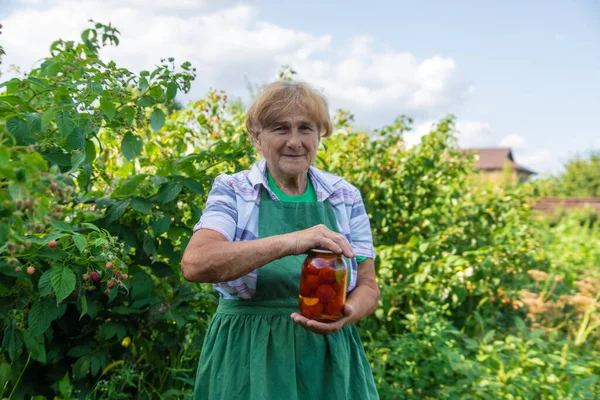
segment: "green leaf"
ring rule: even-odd
[[[79,320],[80,319],[88,312],[88,307],[87,300],[85,295],[84,295],[82,296],[81,297],[81,312]]]
[[[22,145],[27,145],[33,143],[33,138],[28,128],[26,121],[16,117],[9,119],[6,123],[6,127],[9,132],[16,138],[17,144]]]
[[[47,162],[40,153],[36,152],[32,152],[34,153],[28,153],[23,155],[23,160],[28,166],[33,167],[39,170],[44,171],[47,169]]]
[[[39,294],[42,298],[43,297],[47,296],[54,292],[54,290],[51,281],[51,274],[50,270],[48,270],[43,273],[38,282],[38,286]]]
[[[112,309],[111,308],[111,312],[121,315],[137,314],[145,312],[144,310],[126,307],[116,307]]]
[[[86,158],[86,153],[83,151],[79,150],[74,152],[73,152],[71,156],[71,171],[73,171],[79,168],[79,167],[83,162]]]
[[[1,147],[0,148],[0,168],[6,168],[10,166],[10,152],[8,148],[9,147],[3,146]]]
[[[95,353],[94,353],[91,358],[91,372],[94,376],[98,374],[106,364],[106,356],[105,352],[100,351]]]
[[[63,300],[71,294],[75,288],[76,282],[76,278],[75,274],[71,269],[60,264],[54,264],[51,269],[51,281],[56,295],[56,299],[57,303]]]
[[[41,115],[38,113],[28,113],[26,116],[26,121],[28,129],[29,132],[34,133],[41,131]]]
[[[104,97],[100,100],[100,108],[106,115],[109,120],[112,120],[116,114],[116,109],[114,103],[108,99]]]
[[[88,89],[94,93],[100,95],[102,95],[103,91],[103,88],[101,84],[96,82],[92,82],[88,83]]]
[[[128,132],[124,136],[121,143],[121,150],[126,159],[130,161],[136,158],[141,152],[143,148],[143,142],[141,138]]]
[[[42,335],[49,328],[52,321],[57,318],[58,309],[54,301],[50,299],[41,299],[33,305],[28,315],[29,331],[34,336]]]
[[[160,278],[166,278],[174,276],[176,276],[176,274],[172,266],[162,262],[157,262],[152,265],[151,270],[152,270],[152,274]]]
[[[116,322],[112,321],[107,323],[102,324],[99,329],[99,338],[103,340],[107,340],[115,336],[120,340],[124,338],[127,332],[126,328],[123,324]]]
[[[0,382],[9,382],[12,374],[11,366],[8,362],[4,361],[0,363]]]
[[[31,354],[33,359],[41,363],[46,364],[47,360],[46,350],[44,344],[44,337],[36,337],[30,332],[25,332],[24,337],[24,341],[27,349]]]
[[[517,329],[521,332],[525,332],[527,329],[527,327],[525,323],[521,318],[517,317],[515,317],[515,325]]]
[[[56,108],[50,108],[43,113],[41,119],[41,129],[45,131],[48,127],[48,126],[55,117],[57,110]]]
[[[159,108],[155,108],[152,113],[150,117],[150,124],[152,128],[156,133],[158,131],[164,126],[165,122],[165,116],[164,112],[160,109]]]
[[[495,334],[495,330],[491,329],[493,330],[488,331],[481,341],[482,341],[483,344],[488,344],[493,338]]]
[[[17,328],[15,319],[11,319],[3,333],[4,335],[2,343],[2,348],[7,351],[11,360],[14,361],[18,355],[20,355],[22,351],[23,341],[23,336],[21,331]]]
[[[189,190],[194,193],[199,194],[204,194],[204,188],[201,183],[191,178],[185,178],[183,181],[184,186]]]
[[[63,221],[55,221],[55,220],[50,222],[51,226],[58,230],[62,231],[73,232],[73,229],[71,225]]]
[[[152,230],[154,234],[154,237],[157,237],[167,232],[171,224],[171,215],[167,213],[165,213],[162,218],[160,218],[151,223]]]
[[[73,241],[80,252],[83,252],[87,245],[87,241],[86,237],[80,234],[76,233],[73,236]]]
[[[151,214],[152,204],[150,201],[140,197],[136,197],[131,200],[131,207],[136,211],[145,214]]]
[[[60,166],[71,166],[71,158],[69,154],[64,152],[60,149],[54,148],[42,153],[45,158],[51,162],[56,164]]]
[[[132,124],[135,116],[135,110],[133,107],[129,106],[124,106],[120,111],[119,113],[123,118],[126,121],[130,124]]]
[[[10,229],[9,225],[5,223],[1,223],[0,221],[0,243],[5,243],[7,242]]]
[[[86,146],[86,141],[82,131],[78,128],[75,128],[72,132],[67,138],[65,144],[65,149],[70,150],[82,149]]]
[[[182,188],[181,184],[172,181],[161,185],[158,191],[156,199],[158,203],[163,204],[167,203],[176,199],[179,193],[181,192]]]
[[[89,223],[83,223],[81,224],[83,227],[87,227],[87,228],[97,232],[100,232],[100,230],[96,225]]]
[[[90,364],[91,362],[90,357],[86,356],[80,358],[73,364],[72,368],[74,377],[78,379],[84,378],[90,368]]]
[[[56,113],[55,119],[59,132],[62,134],[63,138],[67,138],[72,132],[75,126],[75,124],[69,112],[62,110]]]
[[[166,94],[167,98],[167,101],[170,101],[174,99],[177,93],[177,84],[174,82],[170,82],[167,86]]]
[[[59,388],[60,392],[63,396],[63,398],[70,398],[70,397],[73,387],[70,382],[69,375],[69,373],[66,373],[59,383]]]
[[[68,356],[73,357],[81,357],[89,354],[93,352],[94,348],[94,343],[90,341],[87,341],[82,344],[80,344],[69,349],[67,353]]]
[[[139,80],[138,84],[140,92],[143,92],[148,88],[149,84],[147,79],[143,78]],[[141,71],[143,72],[139,75],[143,77],[144,75],[143,76],[144,71]]]
[[[153,260],[156,260],[156,252],[157,254],[156,246],[156,242],[154,238],[150,235],[145,235],[143,241],[143,245],[142,247],[146,255],[153,258]]]
[[[129,205],[129,201],[117,201],[109,206],[106,211],[106,217],[107,225],[119,219],[124,213]]]
[[[85,150],[86,158],[84,161],[85,166],[86,165],[91,165],[94,160],[95,160],[96,156],[96,148],[94,142],[90,140],[86,140]]]
[[[57,75],[60,70],[61,66],[61,63],[59,62],[50,61],[48,64],[46,64],[45,68],[42,68],[43,71],[45,75],[49,77],[53,77]]]
[[[153,289],[155,285],[150,275],[142,271],[137,271],[131,279],[130,282],[132,297],[135,299],[139,299],[151,296]]]
[[[153,98],[149,96],[145,95],[139,98],[137,102],[138,106],[143,107],[149,107],[155,104],[155,102]]]

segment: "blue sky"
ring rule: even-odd
[[[0,20],[4,27],[0,40],[9,54],[3,65],[14,63],[26,66],[46,54],[50,40],[59,37],[75,38],[89,18],[113,22],[121,29],[123,46],[109,51],[108,56],[133,69],[150,68],[153,60],[170,55],[187,59],[199,67],[200,76],[187,100],[201,96],[210,87],[225,88],[231,95],[247,98],[245,79],[263,83],[273,78],[281,63],[293,63],[301,78],[323,88],[333,107],[345,107],[356,113],[357,124],[374,128],[392,121],[395,115],[404,113],[415,117],[415,132],[409,139],[414,142],[437,119],[449,113],[457,115],[460,143],[464,146],[487,147],[505,145],[513,147],[518,162],[540,172],[557,172],[563,162],[576,154],[600,148],[600,127],[596,122],[600,107],[600,3],[592,1],[504,1],[500,2],[462,1],[449,2],[437,1],[306,1],[300,2],[260,0],[246,2],[171,0],[169,6],[148,0],[86,0],[80,1],[0,0]]]

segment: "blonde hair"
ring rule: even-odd
[[[263,128],[268,127],[276,123],[282,118],[298,109],[307,115],[312,121],[316,123],[322,137],[329,137],[332,133],[332,125],[326,98],[306,83],[300,82],[280,80],[269,84],[255,100],[246,113],[246,127],[248,132],[255,138]]]

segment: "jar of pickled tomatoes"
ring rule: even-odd
[[[338,321],[343,315],[343,310],[346,299],[347,282],[348,272],[347,264],[342,256],[327,250],[317,249],[311,249],[303,264],[300,284],[299,305],[300,313],[307,318],[325,322]]]

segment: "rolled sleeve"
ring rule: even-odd
[[[361,256],[369,258],[375,258],[375,253],[370,222],[360,192],[356,189],[354,200],[351,210],[350,222],[350,226],[352,241],[352,246],[357,256]]]
[[[200,229],[210,229],[219,232],[229,241],[233,241],[235,236],[238,215],[237,210],[236,194],[233,187],[229,182],[229,176],[225,175],[219,175],[216,179],[208,196],[205,208],[199,221],[194,227],[194,232]]]

